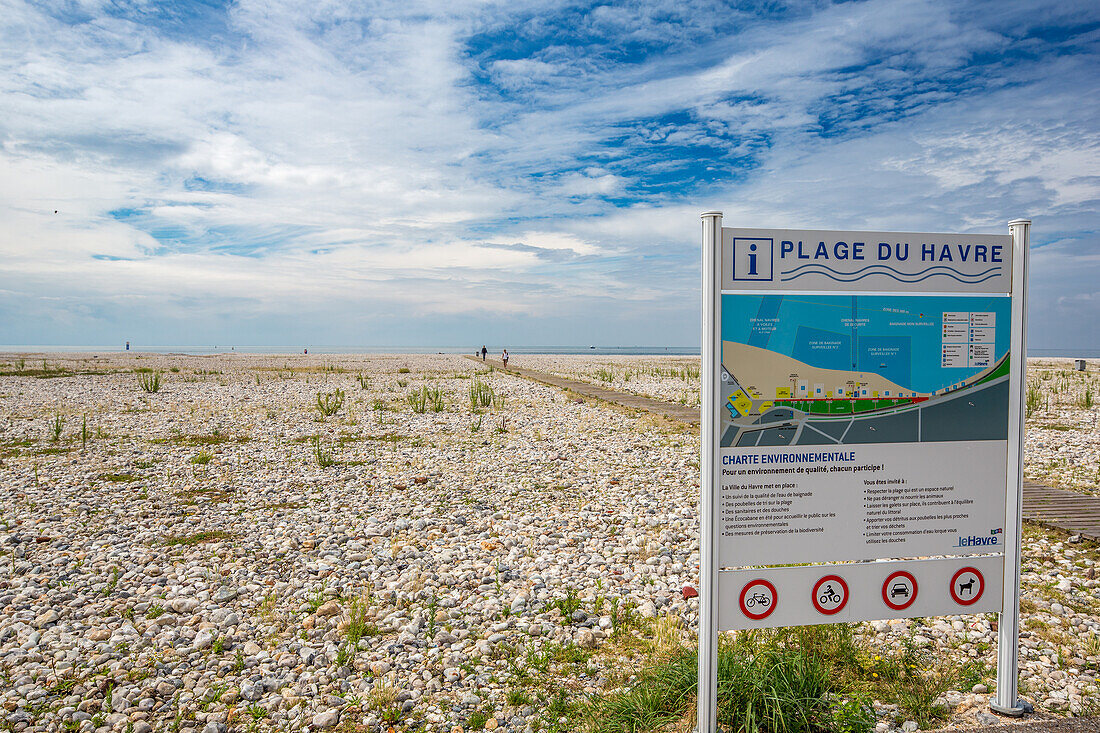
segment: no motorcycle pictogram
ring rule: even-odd
[[[824,615],[832,615],[838,613],[847,605],[849,598],[849,589],[845,580],[838,575],[830,574],[819,579],[812,589],[811,600],[816,610]]]

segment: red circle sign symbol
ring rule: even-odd
[[[980,571],[975,568],[967,566],[961,569],[954,574],[950,582],[949,588],[951,596],[956,603],[966,606],[976,603],[982,596],[984,592],[984,577]]]
[[[755,579],[744,586],[740,594],[739,601],[740,609],[745,616],[753,620],[762,620],[771,614],[778,604],[778,594],[774,585],[765,579]]]
[[[811,600],[816,610],[825,615],[832,615],[837,613],[845,607],[849,598],[849,588],[844,579],[837,575],[826,575],[816,582],[811,593]]]
[[[899,570],[888,576],[882,586],[881,592],[884,603],[890,608],[897,611],[903,610],[911,606],[917,597],[918,585],[914,576],[907,571]]]

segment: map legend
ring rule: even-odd
[[[942,335],[941,366],[945,368],[986,368],[993,364],[995,352],[996,316],[995,312],[944,312],[942,322]]]

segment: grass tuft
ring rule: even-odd
[[[139,386],[145,393],[154,393],[159,392],[161,385],[161,376],[160,372],[143,372],[138,375]]]
[[[820,731],[867,732],[876,724],[870,702],[873,698],[898,705],[901,715],[927,728],[944,718],[947,711],[934,704],[947,689],[966,689],[989,673],[973,663],[959,664],[929,654],[907,642],[897,649],[877,654],[857,640],[849,625],[838,624],[784,629],[744,631],[722,640],[718,660],[718,724],[745,733],[816,733]],[[698,658],[694,649],[679,649],[643,673],[626,689],[593,699],[583,713],[591,733],[640,733],[693,723]]]
[[[315,461],[320,468],[326,468],[335,464],[335,460],[331,451],[323,447],[319,436],[314,436],[312,440],[313,448],[313,454]]]
[[[493,404],[494,392],[491,386],[480,379],[475,377],[469,388],[470,404],[471,410],[476,411],[482,408],[486,408]]]
[[[341,389],[337,389],[333,392],[324,394],[317,392],[316,407],[322,417],[328,417],[336,414],[342,408],[345,398],[345,392]]]
[[[165,537],[161,544],[165,546],[191,546],[203,543],[214,542],[231,539],[235,537],[232,533],[221,531],[205,531],[190,535],[170,535]]]

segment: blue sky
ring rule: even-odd
[[[1100,349],[1100,5],[1094,2],[871,0],[862,3],[656,1],[640,4],[472,2],[0,2],[0,344],[39,344],[442,345],[694,345],[699,339],[699,212],[720,208],[727,226],[1003,233],[1012,217],[1032,217],[1031,347]]]

